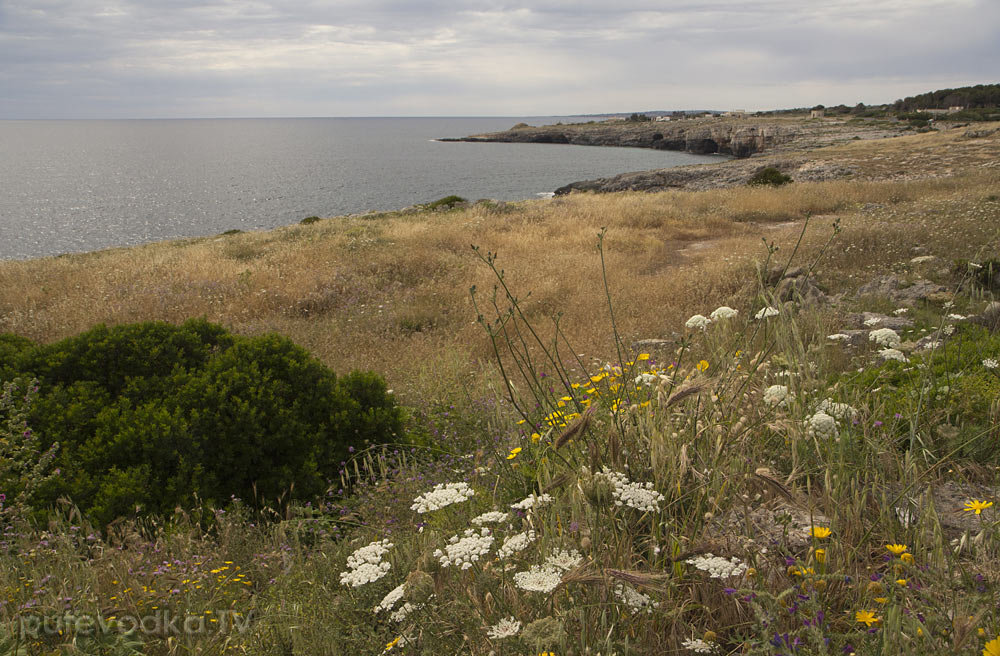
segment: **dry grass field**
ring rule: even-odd
[[[812,152],[816,160],[847,162],[860,169],[860,178],[765,188],[738,188],[701,192],[589,194],[501,205],[483,204],[464,209],[335,218],[271,231],[183,240],[29,261],[0,263],[0,329],[45,342],[63,338],[98,324],[205,317],[246,335],[277,330],[303,345],[335,370],[372,369],[383,373],[405,398],[410,385],[430,371],[468,374],[488,352],[469,297],[473,284],[487,297],[494,285],[489,271],[477,260],[471,246],[499,254],[499,265],[533,317],[563,312],[562,326],[578,350],[597,357],[608,354],[607,307],[595,245],[598,231],[607,226],[606,264],[621,333],[628,339],[663,337],[678,329],[685,318],[709,302],[734,304],[757,289],[756,267],[766,256],[763,239],[790,253],[807,217],[812,217],[797,258],[805,263],[830,236],[834,219],[842,228],[818,274],[831,291],[843,291],[919,251],[950,257],[973,257],[980,248],[996,248],[1000,208],[1000,135],[968,140],[960,128],[946,132],[862,142]]]

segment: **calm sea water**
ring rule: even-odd
[[[229,229],[254,230],[292,224],[311,214],[325,217],[375,210],[392,210],[454,194],[471,199],[521,200],[543,195],[569,182],[640,170],[711,161],[716,157],[664,151],[541,144],[443,143],[434,139],[507,129],[519,121],[539,125],[569,118],[346,118],[65,121],[0,121],[0,259],[20,259],[176,238],[217,234]]]

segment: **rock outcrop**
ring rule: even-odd
[[[664,122],[617,122],[611,121],[534,127],[521,124],[510,130],[441,141],[571,144],[577,145],[634,147],[682,151],[698,154],[718,154],[744,158],[761,153],[782,150],[798,150],[840,143],[855,139],[883,138],[896,132],[879,126],[862,123],[849,125],[842,121],[810,121],[767,118],[736,119],[715,117]]]

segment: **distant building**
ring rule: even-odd
[[[825,109],[814,109],[810,111],[810,118],[821,118],[825,116]]]
[[[670,116],[666,116],[660,115],[662,116],[656,116],[654,120],[658,122],[663,122],[672,120]]]
[[[741,109],[736,110],[732,110],[724,113],[723,116],[727,117],[736,118],[746,118],[746,111]]]

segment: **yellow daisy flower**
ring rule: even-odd
[[[1000,638],[996,638],[991,640],[986,643],[982,652],[982,656],[1000,656]]]
[[[517,457],[518,454],[522,451],[522,447],[516,447],[510,451],[510,453],[507,457],[508,460],[511,460]]]
[[[824,539],[830,536],[832,533],[831,529],[827,527],[822,527],[816,526],[811,528],[811,535],[816,538],[820,539]]]
[[[895,555],[899,556],[908,550],[908,546],[901,544],[886,544],[886,549]]]
[[[987,502],[973,499],[965,503],[964,511],[970,512],[974,511],[978,516],[984,510],[994,505],[992,501]]]
[[[863,623],[870,627],[874,624],[878,624],[881,620],[871,611],[866,610],[862,611],[856,611],[855,618],[858,623]]]

